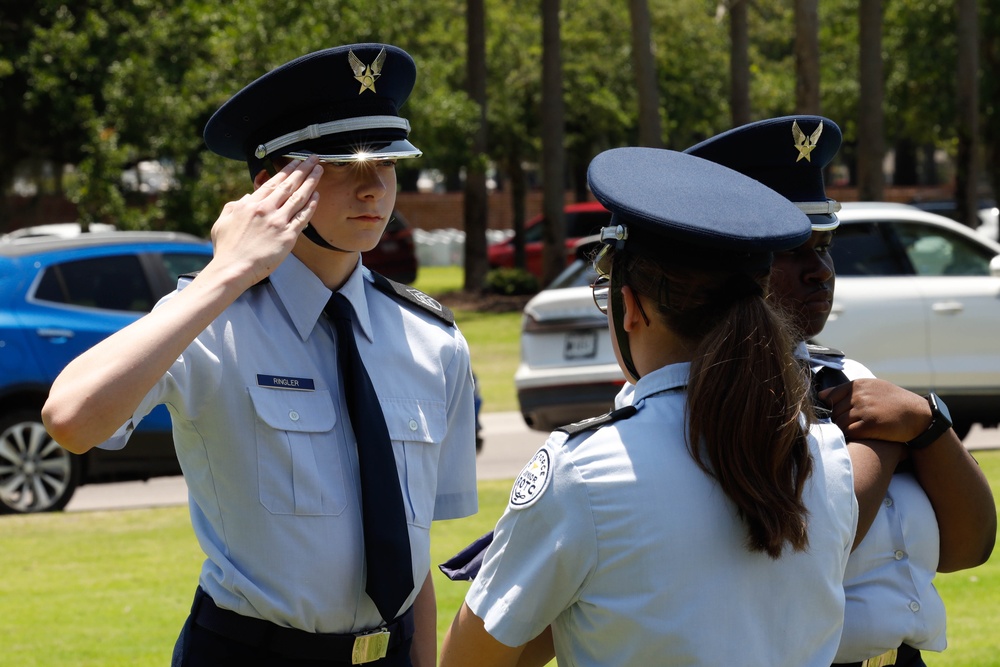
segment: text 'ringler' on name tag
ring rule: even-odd
[[[298,378],[294,377],[257,374],[257,380],[258,386],[269,388],[293,390],[306,391],[315,391],[315,386],[314,380],[309,378]]]

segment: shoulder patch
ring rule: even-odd
[[[564,432],[572,436],[591,430],[595,430],[605,425],[633,416],[638,411],[635,406],[630,405],[612,411],[601,416],[590,418],[571,424],[557,428],[556,431]]]
[[[551,476],[551,454],[544,445],[535,454],[524,467],[514,482],[511,492],[509,504],[511,509],[516,510],[527,508],[534,504],[542,495],[548,487]]]
[[[420,308],[441,320],[450,326],[454,326],[455,320],[452,311],[431,297],[416,289],[402,283],[397,282],[369,269],[376,287],[382,292]]]
[[[810,357],[819,356],[844,357],[845,353],[837,349],[811,343],[807,343],[806,347],[809,353]]]

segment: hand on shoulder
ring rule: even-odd
[[[819,398],[831,407],[833,420],[841,429],[848,439],[870,438],[898,442],[907,442],[924,432],[930,423],[931,413],[927,400],[922,396],[878,378],[862,378],[820,392]]]

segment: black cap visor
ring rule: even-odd
[[[418,158],[423,153],[406,139],[387,142],[359,142],[353,145],[327,146],[323,147],[310,145],[307,151],[305,148],[284,153],[283,157],[299,160],[303,160],[314,154],[318,156],[320,162],[362,162],[375,160],[400,159]]]

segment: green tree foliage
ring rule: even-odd
[[[932,143],[938,140],[951,141],[955,135],[954,125],[956,116],[955,95],[957,63],[957,45],[954,2],[943,0],[907,0],[899,3],[885,2],[887,69],[886,103],[887,137],[890,143],[902,135],[917,143]]]
[[[681,150],[730,126],[728,100],[728,69],[729,35],[727,21],[716,13],[717,3],[704,0],[651,0],[652,31],[655,47],[660,84],[665,146],[675,150]]]
[[[115,222],[124,227],[181,229],[205,235],[225,201],[240,197],[252,187],[245,168],[207,152],[200,133],[211,114],[229,96],[262,73],[307,51],[354,41],[390,41],[408,50],[416,59],[420,76],[404,112],[426,157],[400,166],[400,183],[413,187],[417,169],[434,167],[456,176],[470,159],[468,136],[479,113],[465,92],[465,1],[398,0],[386,6],[355,0],[236,0],[223,4],[202,0],[0,0],[0,119],[6,138],[0,145],[0,188],[7,192],[16,170],[40,173],[41,164],[73,165],[66,179],[53,185],[71,195],[84,219]],[[586,164],[600,149],[637,142],[637,109],[627,4],[563,0],[561,13],[568,185],[584,195]],[[729,127],[728,90],[729,27],[717,0],[649,0],[664,145],[678,150]],[[885,4],[886,140],[890,146],[899,139],[951,148],[955,137],[955,45],[953,4],[944,0],[901,0]],[[510,180],[523,178],[518,169],[540,161],[541,27],[537,0],[487,0],[489,157]],[[795,103],[793,4],[784,0],[755,0],[749,9],[751,110],[754,118],[791,113]],[[857,0],[824,0],[820,5],[822,111],[844,127],[848,156],[857,131]],[[988,146],[996,146],[998,107],[996,100],[997,0],[983,4],[983,126]],[[174,169],[175,187],[155,198],[123,186],[121,174],[144,160],[156,160]]]

